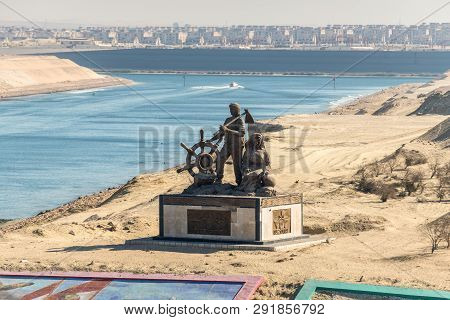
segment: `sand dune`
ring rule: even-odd
[[[448,118],[442,122],[438,124],[434,127],[427,131],[424,135],[420,136],[417,140],[422,141],[429,141],[439,143],[443,145],[444,147],[448,147],[450,144],[450,118]]]
[[[87,68],[82,67],[67,59],[60,59],[54,56],[0,56],[0,99],[10,97],[45,93],[101,87],[127,84],[131,84],[131,81],[99,74]]]
[[[427,83],[423,84],[406,84],[382,90],[379,92],[357,99],[332,110],[326,113],[333,115],[356,114],[360,115],[364,114],[381,115],[398,115],[421,114],[435,114],[448,115],[450,108],[449,96],[450,94],[450,71],[442,76]]]

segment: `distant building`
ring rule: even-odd
[[[290,26],[251,26],[239,25],[224,27],[207,27],[187,25],[181,27],[177,22],[170,27],[163,27],[159,26],[138,28],[120,27],[81,27],[73,29],[62,28],[58,29],[23,27],[0,26],[0,42],[2,46],[44,46],[58,43],[68,47],[85,46],[151,47],[218,47],[245,48],[294,48],[329,49],[338,48],[359,49],[382,48],[388,50],[425,50],[429,49],[450,50],[450,23],[431,23],[414,26],[394,25],[331,25],[316,27]]]
[[[74,47],[82,45],[86,46],[93,45],[94,45],[94,43],[93,39],[79,38],[61,38],[56,40],[57,43],[62,45],[66,47]]]

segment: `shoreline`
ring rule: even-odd
[[[190,75],[194,76],[198,75],[205,76],[257,76],[290,77],[288,76],[297,77],[317,76],[320,77],[334,77],[339,78],[346,77],[350,78],[367,77],[396,77],[400,78],[421,77],[427,77],[434,78],[442,75],[442,73],[378,73],[374,72],[362,73],[353,73],[349,72],[342,75],[338,73],[316,72],[266,72],[228,71],[224,72],[220,71],[198,71],[164,70],[144,70],[122,69],[101,69],[91,68],[100,74],[109,74],[113,73],[134,74],[139,75],[139,74],[184,75]]]
[[[120,50],[134,50],[138,49],[143,50],[184,50],[188,51],[193,50],[219,50],[226,51],[230,50],[241,51],[294,51],[317,52],[362,52],[366,53],[377,52],[411,52],[415,53],[430,52],[449,52],[450,48],[409,48],[405,50],[404,48],[356,47],[326,47],[324,50],[323,47],[309,47],[305,46],[295,47],[247,47],[233,46],[229,47],[217,46],[170,46],[172,45],[160,46],[132,47],[118,46],[92,46],[86,45],[72,48],[59,46],[44,46],[38,47],[34,46],[26,47],[6,47],[0,48],[0,54],[17,54],[21,55],[32,54],[49,54],[69,52],[109,51]]]
[[[0,92],[0,101],[6,101],[12,98],[31,96],[46,94],[92,89],[101,88],[105,88],[125,85],[126,86],[136,84],[132,81],[127,79],[115,77],[106,77],[108,78],[77,81],[70,83],[60,83],[45,85],[39,85],[24,87],[22,87],[4,92]]]
[[[88,68],[80,66],[68,59],[61,59],[55,56],[49,55],[0,55],[0,101],[4,99],[41,94],[98,88],[122,85],[131,85],[133,81],[107,75],[101,75]]]

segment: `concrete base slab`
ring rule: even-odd
[[[326,235],[313,235],[294,240],[278,241],[273,243],[261,244],[238,244],[230,242],[204,241],[176,240],[164,240],[153,237],[129,240],[125,241],[125,245],[133,245],[142,246],[146,249],[151,250],[152,248],[160,250],[164,247],[181,248],[195,248],[219,250],[244,250],[242,251],[250,250],[273,251],[288,251],[294,249],[305,248],[331,241]]]

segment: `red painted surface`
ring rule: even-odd
[[[42,298],[51,294],[63,281],[62,280],[57,282],[56,282],[48,286],[38,290],[25,295],[22,298],[22,300],[31,300],[35,299]]]
[[[91,300],[103,289],[109,285],[112,280],[100,279],[102,280],[93,280],[68,289],[50,296],[46,299],[51,300],[66,300],[68,296],[72,296],[76,297],[79,294],[89,294]]]

